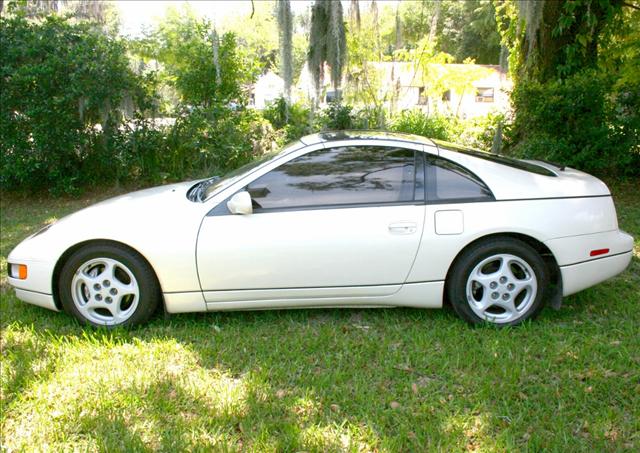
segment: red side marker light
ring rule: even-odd
[[[608,248],[604,248],[606,249],[599,249],[593,250],[590,252],[590,256],[592,257],[602,255],[609,253],[610,249]]]

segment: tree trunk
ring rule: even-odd
[[[436,0],[434,14],[433,14],[429,31],[429,43],[434,43],[435,38],[437,29],[437,25],[439,20],[441,9],[441,0]]]
[[[540,16],[525,17],[525,20],[539,20],[538,24],[527,24],[527,32],[521,43],[521,51],[523,56],[522,75],[526,78],[533,78],[543,82],[558,77],[558,68],[566,67],[566,73],[572,73],[582,68],[593,67],[597,64],[598,37],[603,26],[609,5],[598,1],[579,4],[573,12],[574,20],[572,24],[560,32],[555,31],[564,13],[565,1],[545,0],[534,5],[543,8]],[[570,46],[575,45],[577,36],[584,31],[591,14],[595,17],[595,22],[588,30],[587,45],[584,53],[576,52],[571,61],[567,61],[566,49]],[[610,2],[614,6],[618,4],[618,0],[614,0]]]

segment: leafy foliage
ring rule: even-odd
[[[633,5],[613,0],[573,0],[565,2],[522,3],[523,7],[516,8],[516,2],[497,2],[498,22],[504,43],[511,49],[511,71],[517,80],[512,97],[515,120],[511,127],[507,143],[518,156],[546,158],[597,173],[617,172],[627,174],[640,174],[638,159],[640,152],[640,141],[638,133],[638,97],[634,95],[640,90],[637,56],[640,52],[640,42],[632,37],[637,36],[639,15]]]
[[[512,95],[516,115],[511,139],[513,152],[519,156],[529,158],[540,158],[558,162],[591,172],[602,173],[638,174],[640,167],[640,151],[638,140],[639,123],[637,91],[623,91],[615,97],[610,97],[611,79],[594,70],[579,73],[565,79],[543,83],[535,81],[519,82]]]
[[[147,37],[138,43],[138,52],[145,57],[156,60],[164,66],[160,77],[178,91],[182,104],[198,106],[211,106],[215,104],[227,104],[231,102],[245,103],[245,96],[242,86],[254,80],[257,75],[257,67],[237,44],[234,33],[224,33],[220,39],[209,20],[200,19],[187,9],[181,10],[171,9],[158,27],[149,33]],[[216,63],[215,52],[218,56]]]
[[[279,98],[265,108],[262,113],[264,117],[271,125],[275,130],[279,131],[280,135],[278,141],[281,145],[290,142],[313,132],[314,128],[311,124],[311,113],[309,109],[300,104],[294,104],[288,105],[284,98]]]
[[[51,15],[41,22],[30,22],[21,16],[0,19],[0,40],[3,49],[0,53],[0,65],[2,73],[0,79],[0,135],[1,159],[0,182],[7,188],[25,186],[35,189],[50,188],[53,192],[73,191],[85,181],[95,178],[114,180],[116,176],[107,170],[109,165],[111,140],[124,116],[123,101],[144,105],[144,80],[130,71],[124,42],[100,33],[87,24],[72,24],[66,19]]]
[[[471,58],[479,64],[498,64],[500,53],[500,36],[497,31],[494,4],[487,0],[441,1],[440,10],[436,23],[436,29],[432,32],[436,38],[434,52],[442,52],[452,55],[456,62],[462,62],[467,59]],[[425,37],[430,36],[432,22],[437,6],[436,2],[429,0],[403,2],[401,11],[403,27],[403,38],[411,47]]]
[[[436,139],[451,141],[455,133],[455,125],[456,119],[438,115],[429,116],[418,110],[402,111],[398,116],[394,118],[391,125],[391,129],[397,132],[401,132],[414,134]]]

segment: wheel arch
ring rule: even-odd
[[[73,254],[84,247],[92,245],[114,245],[126,249],[130,252],[135,254],[145,262],[149,267],[152,270],[162,294],[162,289],[158,278],[157,273],[152,265],[144,255],[134,248],[124,243],[118,241],[105,239],[91,239],[73,245],[63,252],[55,264],[52,276],[52,293],[55,305],[58,310],[63,311],[62,304],[60,300],[59,289],[59,284],[60,274],[65,264]],[[164,303],[164,297],[162,297],[163,305]]]
[[[445,280],[445,287],[444,292],[445,300],[448,300],[448,285],[450,280],[450,276],[457,263],[466,250],[475,245],[482,242],[493,239],[516,239],[521,241],[532,247],[540,255],[544,262],[549,273],[549,286],[546,290],[545,299],[549,301],[552,307],[559,308],[562,300],[562,276],[556,259],[552,252],[544,243],[529,235],[513,232],[500,232],[482,236],[465,245],[458,253],[448,268]]]

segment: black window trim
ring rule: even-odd
[[[499,154],[495,154],[458,145],[454,143],[450,143],[440,140],[432,139],[438,150],[444,150],[450,152],[458,153],[487,161],[497,165],[501,165],[513,169],[536,175],[551,177],[558,177],[558,174],[548,168],[526,160],[513,158]]]

